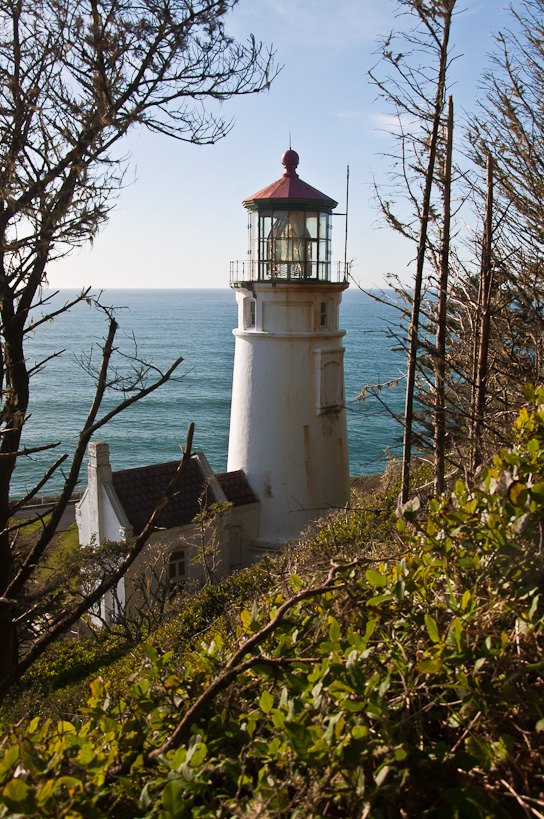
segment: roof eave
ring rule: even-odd
[[[335,200],[326,198],[321,199],[306,197],[265,197],[261,198],[255,197],[245,199],[242,203],[245,208],[249,210],[258,210],[282,208],[290,208],[294,206],[311,206],[318,210],[324,210],[331,211],[339,205]]]

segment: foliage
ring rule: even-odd
[[[146,663],[123,690],[114,694],[106,677],[92,682],[90,700],[76,720],[53,723],[36,719],[13,730],[4,743],[0,764],[1,816],[211,817],[253,816],[280,817],[510,817],[538,815],[542,779],[544,611],[541,600],[544,571],[544,388],[527,388],[531,405],[520,412],[511,448],[503,450],[470,486],[459,480],[451,494],[432,501],[426,514],[413,507],[397,520],[394,546],[385,559],[367,553],[359,541],[359,557],[318,570],[290,574],[290,590],[270,590],[250,609],[241,609],[235,639],[213,630],[178,664],[174,650],[159,652],[159,642],[145,648]]]
[[[83,638],[60,640],[51,645],[22,678],[21,682],[5,699],[0,710],[0,725],[8,726],[25,717],[29,712],[59,719],[73,713],[86,702],[90,680],[101,674],[108,677],[113,694],[126,690],[128,678],[139,670],[145,657],[141,643],[137,645],[127,639],[125,630],[113,629]],[[176,663],[182,664],[195,639],[212,628],[227,632],[229,628],[228,612],[234,607],[251,603],[256,595],[277,579],[259,565],[230,576],[217,585],[207,586],[199,591],[177,597],[164,613],[162,624],[152,633],[144,633],[144,639],[162,646],[162,651],[176,649]],[[84,635],[87,630],[83,624],[81,631]]]
[[[198,527],[198,545],[192,561],[197,565],[201,565],[204,571],[206,585],[214,585],[217,581],[220,557],[221,522],[226,512],[235,505],[231,501],[207,503],[207,486],[199,501],[199,511],[192,521]]]

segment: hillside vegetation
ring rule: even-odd
[[[256,570],[258,582],[246,581],[246,604],[224,598],[223,614],[194,619],[192,640],[179,624],[188,622],[186,613],[155,634],[142,651],[145,660],[136,671],[136,652],[108,668],[91,683],[88,702],[72,720],[35,718],[21,723],[4,737],[0,764],[1,816],[64,817],[250,818],[317,817],[539,817],[544,815],[543,744],[543,677],[544,389],[527,388],[528,406],[520,411],[511,445],[480,471],[472,486],[459,480],[449,495],[424,505],[412,500],[396,519],[382,493],[369,508],[330,519],[317,535]]]

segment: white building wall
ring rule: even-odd
[[[308,523],[330,509],[345,506],[349,497],[349,470],[344,395],[342,331],[338,327],[338,310],[345,284],[255,283],[251,289],[236,287],[239,310],[239,326],[235,331],[235,354],[227,471],[243,469],[261,502],[259,541],[264,547],[296,538]],[[249,326],[250,300],[255,300],[255,326]],[[324,302],[326,306],[325,327],[321,323]]]
[[[251,545],[257,535],[260,509],[258,502],[226,509],[216,522],[205,528],[204,536],[198,524],[188,524],[154,533],[125,576],[118,584],[115,593],[107,592],[100,602],[100,617],[95,617],[96,624],[115,622],[119,608],[135,609],[145,604],[142,589],[146,589],[151,598],[165,583],[168,590],[168,564],[170,553],[178,548],[185,551],[186,580],[188,587],[197,587],[207,581],[202,563],[195,560],[203,545],[213,550],[214,580],[219,581],[232,572],[251,565],[254,559]],[[90,442],[89,447],[88,484],[85,493],[76,507],[76,518],[80,545],[101,544],[106,541],[125,542],[132,536],[132,529],[113,486],[108,444],[102,442]],[[195,453],[202,474],[208,479],[216,501],[222,503],[228,501],[203,453]]]

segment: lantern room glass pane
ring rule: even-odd
[[[319,222],[320,222],[319,227],[320,239],[329,238],[328,234],[329,220],[329,214],[325,213],[320,213]]]
[[[279,238],[286,235],[286,227],[288,223],[288,215],[287,211],[278,211],[273,213],[271,229],[267,232],[265,228],[265,234],[271,238]],[[264,221],[268,221],[268,217],[267,219]]]
[[[306,236],[310,238],[316,239],[317,237],[318,224],[317,213],[306,213]]]
[[[269,237],[272,227],[272,216],[265,216],[261,218],[261,232],[260,236],[264,239]]]
[[[285,279],[327,279],[330,274],[329,244],[330,232],[330,222],[328,213],[299,209],[293,210],[284,209],[280,210],[256,212],[250,216],[250,259],[258,259],[258,279],[280,278]],[[255,237],[258,229],[258,241]]]
[[[289,223],[286,234],[292,237],[303,238],[305,234],[305,226],[304,211],[292,211],[289,215]]]
[[[321,240],[319,243],[319,261],[328,261],[328,244],[326,240],[325,241]]]
[[[291,257],[293,261],[304,261],[304,241],[301,239],[295,239],[291,240],[292,246],[292,253]]]
[[[274,257],[276,261],[287,261],[289,258],[289,252],[288,254],[289,245],[288,241],[284,239],[280,240],[277,239],[274,244],[275,244],[275,255]]]
[[[248,228],[249,230],[249,240],[251,241],[255,239],[258,235],[258,213],[254,211],[249,213],[249,219]]]

